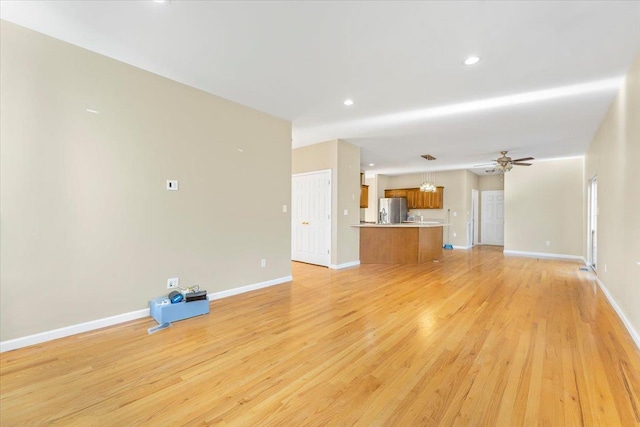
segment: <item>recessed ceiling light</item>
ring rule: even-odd
[[[349,106],[353,105],[354,103],[355,102],[351,99],[348,99],[344,101],[344,105]]]
[[[477,56],[469,56],[464,62],[465,65],[472,65],[477,64],[480,60],[481,59]]]
[[[375,166],[375,164],[373,163],[369,163],[370,168],[371,167]]]
[[[93,114],[99,114],[99,111],[94,109],[88,108],[86,108],[86,111]]]

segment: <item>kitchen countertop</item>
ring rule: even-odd
[[[399,227],[439,227],[448,226],[448,223],[424,222],[402,222],[404,223],[388,224],[366,223],[354,224],[350,226],[355,227],[374,227],[378,228]]]

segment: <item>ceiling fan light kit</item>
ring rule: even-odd
[[[505,173],[511,170],[513,166],[509,163],[499,163],[495,166],[495,170],[502,173]]]
[[[511,157],[505,156],[509,151],[501,151],[501,157],[493,161],[495,162],[494,169],[490,172],[496,172],[504,174],[512,169],[514,165],[517,166],[531,166],[531,163],[525,163],[523,162],[535,159],[532,157],[527,157],[513,160]],[[489,169],[485,172],[490,173]]]

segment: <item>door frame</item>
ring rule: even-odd
[[[598,201],[597,182],[597,175],[594,175],[588,182],[587,222],[587,265],[597,272],[597,237],[598,213],[597,199]]]
[[[479,211],[479,190],[475,189],[471,189],[471,210],[472,208],[471,217],[471,232],[469,237],[471,241],[468,246],[479,245],[478,239],[479,235],[478,231]]]

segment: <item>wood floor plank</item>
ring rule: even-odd
[[[596,285],[593,273],[581,271],[577,262],[503,256],[501,248],[485,246],[467,250],[444,251],[442,262],[413,265],[366,265],[337,271],[294,262],[292,282],[211,302],[211,314],[174,323],[172,327],[148,336],[147,329],[156,322],[148,318],[0,354],[0,426],[44,425],[150,425],[313,426],[336,425],[519,426],[523,425],[576,426],[640,426],[640,353],[622,323]]]

